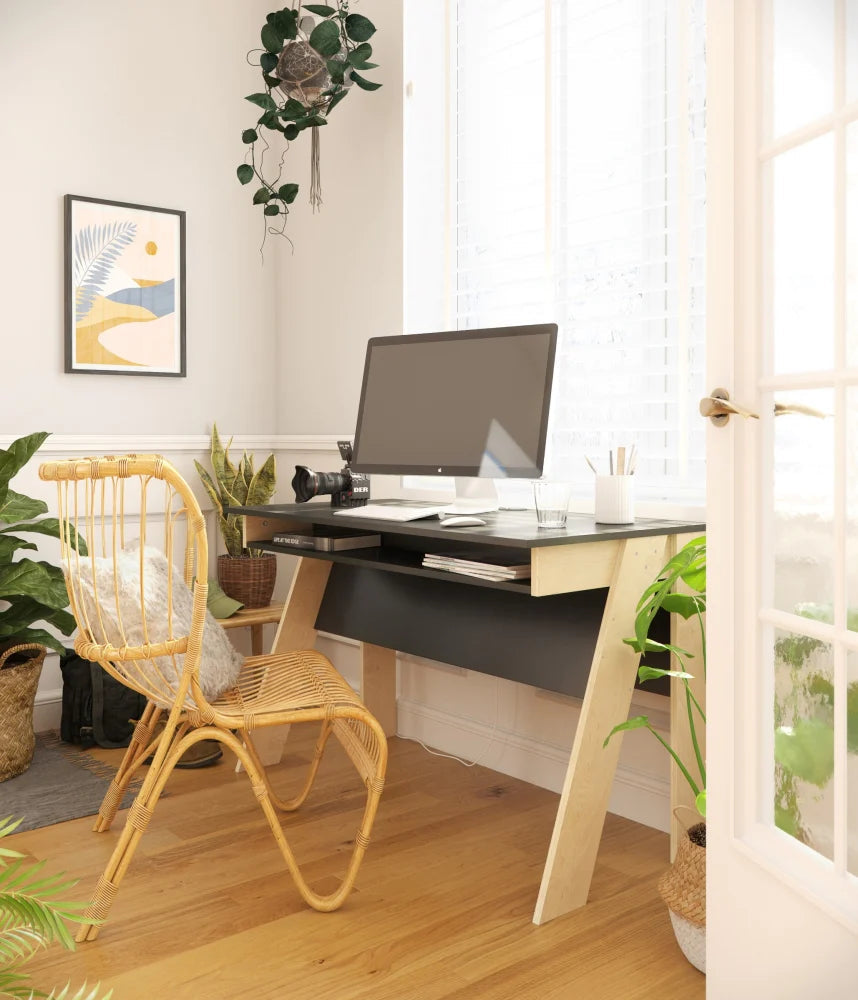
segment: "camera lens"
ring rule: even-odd
[[[292,486],[298,503],[306,502],[314,496],[330,494],[348,489],[350,482],[350,474],[341,472],[329,473],[322,473],[316,472],[304,466],[296,466],[296,472],[292,481]]]

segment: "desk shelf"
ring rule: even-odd
[[[422,566],[423,552],[384,544],[373,548],[323,552],[263,541],[254,540],[252,546],[263,551],[321,560],[389,572],[441,580],[479,587],[509,591],[520,594],[530,594],[530,579],[510,581],[494,581],[457,573],[431,569]]]

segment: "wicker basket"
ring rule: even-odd
[[[706,872],[706,849],[692,841],[687,832],[678,845],[676,857],[672,866],[661,878],[658,884],[658,891],[670,910],[671,919],[678,944],[689,962],[701,971],[705,973]]]
[[[218,555],[218,582],[225,593],[248,608],[264,607],[270,604],[276,577],[276,556],[272,553],[266,553],[258,557]]]
[[[39,644],[18,644],[0,653],[0,781],[5,781],[25,771],[31,763],[35,746],[33,723],[34,702],[39,679],[47,649]],[[16,655],[25,652],[32,654],[23,661],[9,664],[10,659],[19,659]]]

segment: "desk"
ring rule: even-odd
[[[596,525],[590,516],[571,516],[565,529],[537,530],[534,512],[503,511],[485,516],[486,526],[445,530],[435,519],[396,523],[334,515],[327,503],[230,508],[228,513],[245,514],[245,542],[266,550],[300,556],[274,642],[273,651],[313,647],[318,628],[353,636],[361,641],[362,698],[389,735],[396,730],[396,651],[426,654],[427,644],[447,644],[448,662],[506,676],[556,690],[580,691],[583,702],[533,919],[539,925],[586,903],[621,743],[616,737],[605,749],[601,744],[614,725],[627,719],[639,658],[621,639],[632,634],[637,599],[667,559],[686,540],[704,531],[702,523],[642,519],[631,525]],[[422,568],[423,552],[481,548],[514,550],[531,561],[531,580],[495,582]],[[312,532],[314,525],[363,528],[382,534],[379,548],[320,553],[271,544],[274,532]],[[483,646],[491,644],[493,631],[506,627],[512,618],[511,642],[520,632],[540,670],[522,674],[521,655],[505,656],[496,648],[487,658]],[[546,639],[533,649],[528,631],[535,620]],[[574,661],[585,653],[586,662],[576,670]]]

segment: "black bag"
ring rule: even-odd
[[[60,656],[60,667],[63,678],[61,737],[63,741],[87,747],[95,744],[105,748],[125,747],[129,745],[137,720],[141,717],[147,702],[146,697],[127,687],[110,675],[97,663],[86,660],[71,651]]]

